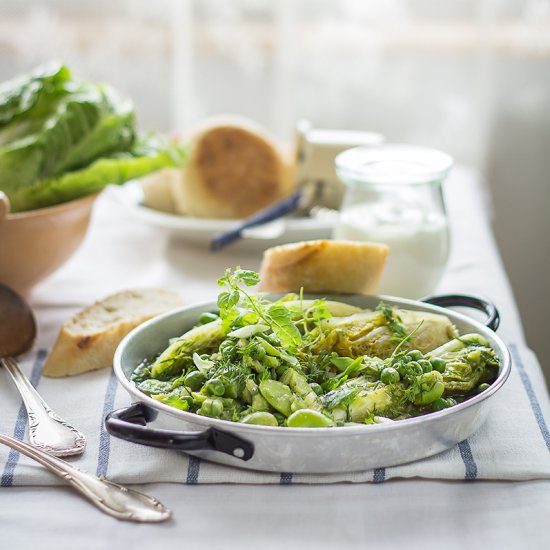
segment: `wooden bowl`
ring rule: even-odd
[[[93,205],[98,193],[58,205],[19,213],[9,214],[10,206],[6,195],[0,191],[0,282],[23,294],[27,294],[34,285],[63,265],[76,250],[83,239],[88,227]]]

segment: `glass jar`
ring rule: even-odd
[[[453,163],[449,155],[433,149],[402,144],[385,144],[374,147],[359,147],[347,150],[336,157],[336,172],[346,188],[339,218],[334,233],[334,239],[377,242],[388,244],[389,253],[378,290],[380,294],[416,299],[425,296],[433,291],[444,272],[449,253],[449,230],[442,190],[442,184]]]

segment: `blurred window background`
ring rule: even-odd
[[[548,287],[550,268],[550,87],[550,0],[370,0],[120,0],[116,2],[105,0],[0,0],[0,80],[4,80],[51,59],[62,59],[77,75],[111,83],[134,100],[141,128],[178,132],[208,115],[229,112],[252,117],[284,141],[291,141],[298,118],[309,118],[315,127],[380,131],[390,140],[433,146],[448,152],[460,163],[475,167],[484,176],[492,195],[494,229],[524,322],[528,342],[535,348],[549,376],[550,364],[544,357],[545,319],[550,306]]]

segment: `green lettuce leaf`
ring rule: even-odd
[[[17,117],[26,113],[35,106],[42,95],[55,88],[58,84],[62,84],[70,79],[70,71],[64,66],[58,63],[51,63],[36,70],[28,76],[20,77],[9,81],[0,86],[0,129]]]
[[[60,203],[97,192],[104,188],[108,184],[120,184],[132,179],[141,177],[156,170],[166,167],[175,167],[181,165],[185,157],[185,153],[179,147],[166,144],[164,148],[150,149],[149,155],[135,156],[133,152],[115,154],[111,157],[101,158],[79,170],[68,172],[60,177],[39,181],[30,186],[23,187],[12,193],[10,199],[13,211],[19,211],[40,208]]]
[[[36,71],[29,76],[8,82],[0,90],[0,189],[8,195],[13,211],[30,210],[74,199],[100,190],[108,184],[118,184],[162,168],[178,166],[184,162],[184,150],[165,141],[152,139],[140,143],[137,137],[135,117],[132,103],[108,86],[72,79],[70,71],[62,65],[53,65]]]

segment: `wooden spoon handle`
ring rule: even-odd
[[[10,210],[10,202],[7,196],[4,192],[0,191],[0,222],[7,218],[8,215]]]

